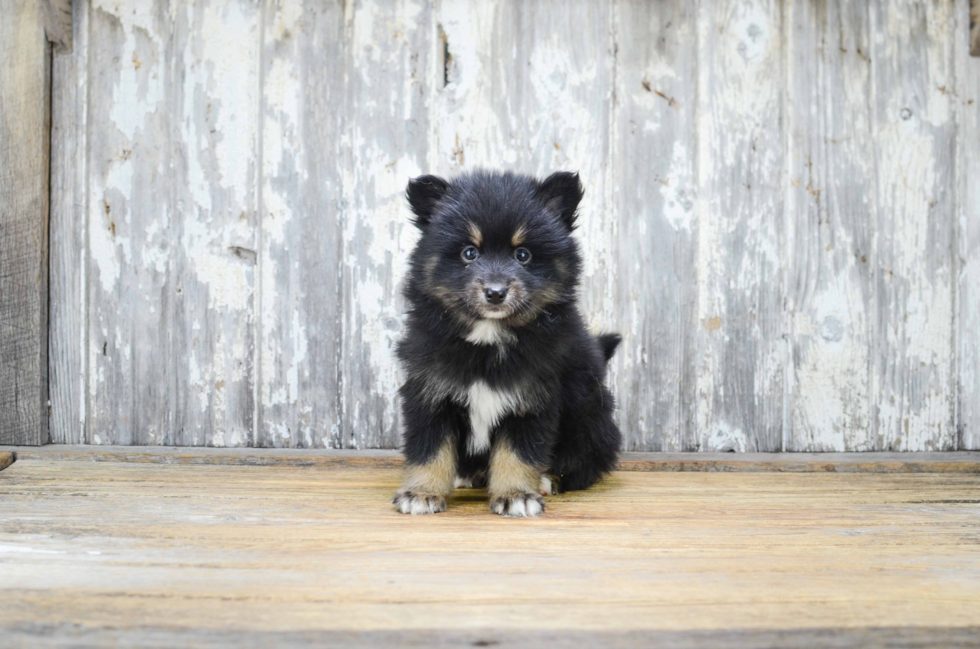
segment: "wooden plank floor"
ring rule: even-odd
[[[550,498],[546,516],[535,520],[504,519],[488,513],[484,493],[461,490],[447,513],[425,518],[397,515],[388,503],[400,475],[394,468],[190,465],[21,459],[0,473],[0,642],[1,646],[79,644],[264,646],[332,643],[371,646],[574,644],[689,646],[980,646],[980,475],[959,473],[746,473],[618,472],[593,490]]]

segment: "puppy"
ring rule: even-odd
[[[546,508],[542,495],[587,488],[614,467],[622,437],[612,417],[614,401],[604,382],[608,362],[621,339],[617,334],[589,335],[575,302],[581,267],[580,249],[572,235],[583,190],[577,174],[558,172],[543,181],[519,174],[479,171],[449,181],[426,175],[409,182],[406,194],[422,236],[412,254],[405,294],[409,305],[406,334],[396,349],[408,377],[400,389],[406,466],[403,485],[392,501],[401,513],[420,514],[443,512],[455,485],[487,486],[491,511],[506,516],[536,516]]]

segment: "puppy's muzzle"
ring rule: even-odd
[[[487,302],[492,305],[499,305],[503,303],[507,296],[508,290],[506,286],[489,286],[484,288],[484,296]]]

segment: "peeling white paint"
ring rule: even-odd
[[[661,184],[660,191],[664,199],[664,216],[668,223],[676,230],[685,230],[690,232],[693,227],[696,215],[695,205],[696,197],[691,189],[693,179],[691,175],[690,155],[686,149],[685,143],[681,140],[675,140],[671,158],[670,174]]]
[[[153,2],[90,0],[98,14],[90,47],[113,60],[93,84],[87,204],[91,303],[87,386],[94,443],[174,439],[163,420],[172,415],[195,443],[348,446],[395,443],[399,370],[393,348],[403,329],[404,305],[399,293],[418,232],[409,224],[403,189],[410,176],[500,166],[541,175],[560,169],[578,170],[586,187],[578,234],[586,261],[581,291],[584,316],[592,330],[621,330],[626,339],[609,373],[632,449],[777,450],[780,429],[791,443],[827,450],[946,449],[954,438],[955,375],[954,326],[970,332],[970,307],[955,304],[980,277],[969,246],[955,275],[937,224],[958,204],[961,232],[975,221],[949,189],[950,125],[970,104],[951,55],[954,3],[922,4],[920,22],[909,22],[910,3],[874,3],[866,35],[856,28],[843,48],[805,39],[794,16],[845,9],[763,1],[660,5],[653,11],[601,1],[571,4],[562,22],[530,3],[381,0],[325,6],[313,17],[299,2],[265,5],[262,35],[258,7],[250,2],[175,3],[162,10]],[[959,389],[969,395],[979,389],[978,363],[959,365]],[[124,433],[118,418],[135,413],[146,430]],[[812,75],[812,95],[791,85],[797,74]],[[845,181],[852,175],[869,187],[863,195]],[[157,348],[178,359],[148,363]],[[845,112],[853,132],[836,133]],[[662,39],[652,48],[643,40],[658,30]],[[874,222],[866,241],[858,220]],[[870,141],[846,144],[858,132]],[[451,59],[443,62],[443,34]]]

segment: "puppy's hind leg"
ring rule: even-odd
[[[485,469],[480,471],[462,473],[458,474],[455,480],[455,486],[458,490],[460,488],[471,489],[485,489],[487,486],[487,473]]]
[[[588,389],[580,391],[575,400],[565,404],[566,408],[561,417],[559,441],[554,448],[551,469],[558,479],[556,493],[585,489],[589,487],[615,468],[622,439],[621,434],[612,417],[613,399],[607,388],[593,383]]]
[[[555,495],[561,493],[560,485],[560,481],[556,475],[548,473],[543,473],[540,478],[538,492],[543,496]]]

